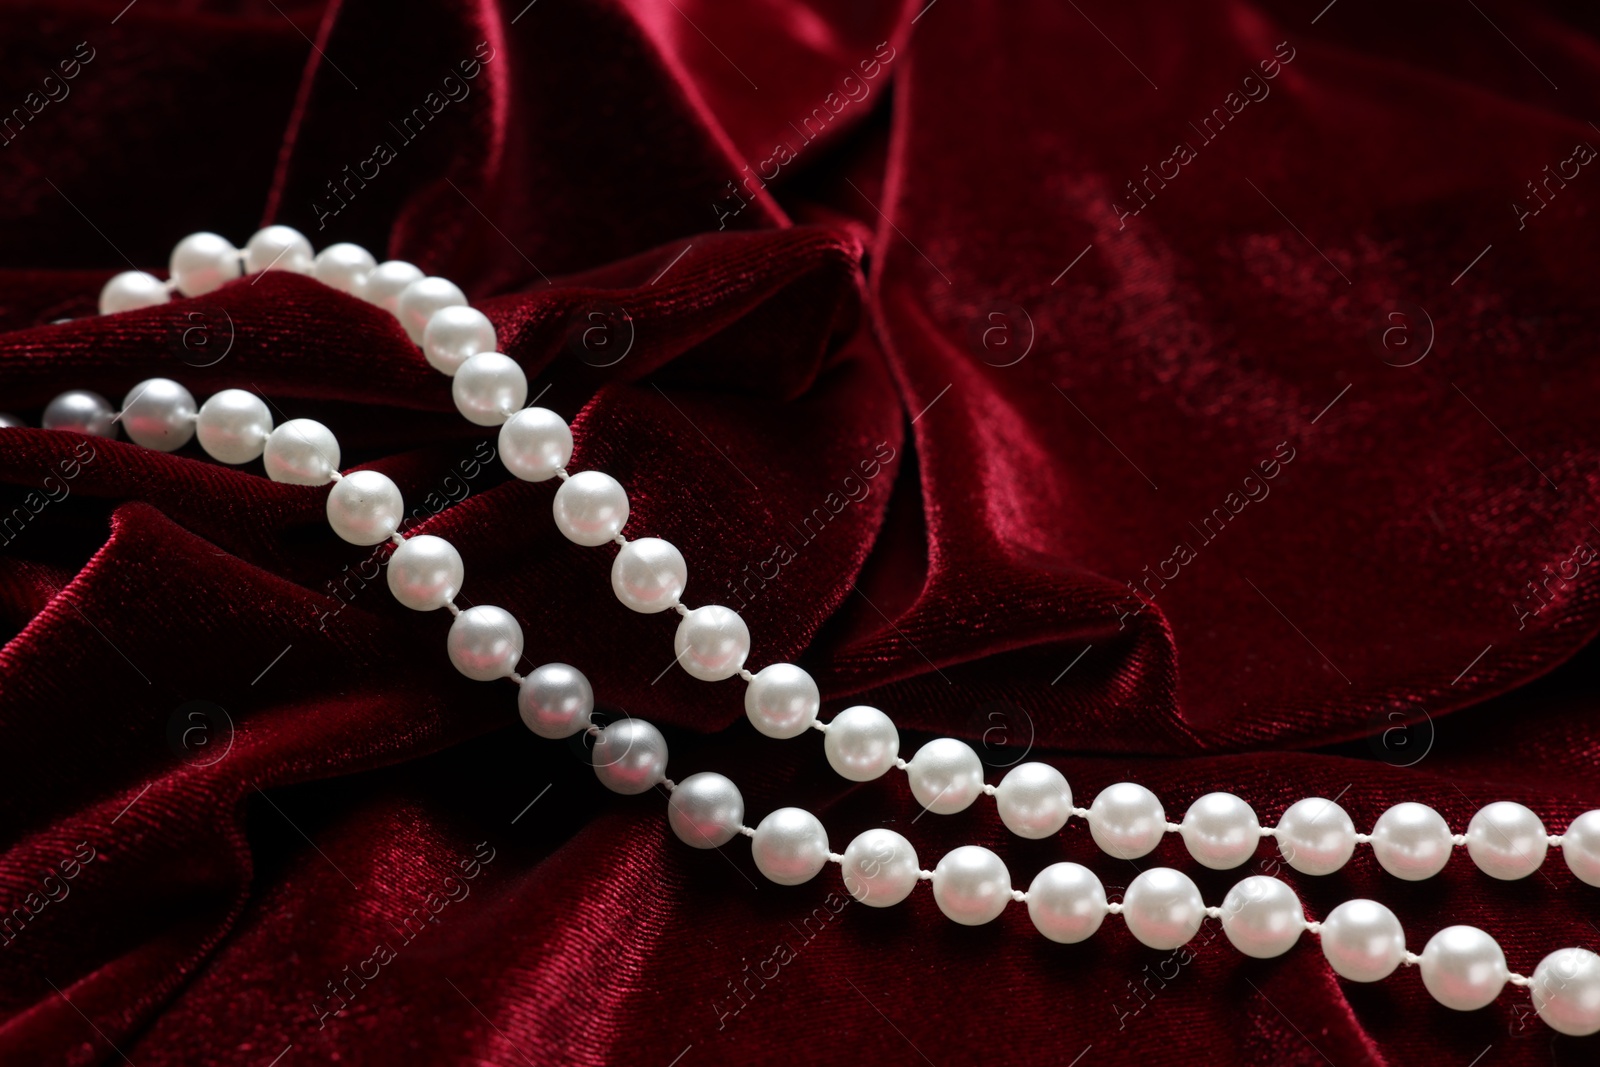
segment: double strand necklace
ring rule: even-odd
[[[907,838],[888,828],[867,829],[836,854],[818,817],[798,807],[779,807],[750,828],[739,788],[721,773],[699,772],[677,783],[666,776],[668,746],[656,726],[631,716],[599,726],[591,684],[578,668],[553,662],[519,675],[525,637],[513,614],[496,605],[456,606],[465,571],[457,548],[438,535],[402,535],[403,499],[395,482],[375,470],[340,471],[338,440],[324,424],[300,417],[275,426],[265,402],[245,390],[225,389],[200,404],[176,381],[155,377],[132,387],[118,412],[100,395],[80,390],[62,393],[45,408],[43,426],[114,438],[119,423],[136,444],[170,453],[196,438],[210,457],[233,466],[261,459],[271,480],[295,485],[329,485],[326,516],[337,536],[362,547],[392,541],[386,580],[397,601],[417,611],[449,610],[447,653],[456,669],[473,680],[516,682],[520,718],[536,735],[554,739],[590,734],[596,778],[620,795],[667,789],[669,825],[681,842],[714,849],[743,834],[762,875],[780,885],[803,884],[834,862],[851,897],[874,908],[894,906],[927,880],[941,913],[964,926],[989,923],[1012,902],[1025,903],[1034,926],[1055,943],[1083,942],[1115,914],[1146,947],[1171,951],[1191,941],[1207,918],[1219,920],[1229,942],[1244,955],[1267,959],[1287,952],[1305,932],[1317,936],[1331,969],[1350,982],[1374,982],[1412,965],[1437,1002],[1462,1012],[1486,1007],[1509,985],[1528,988],[1536,1013],[1554,1030],[1577,1037],[1600,1031],[1600,955],[1575,946],[1545,955],[1529,977],[1512,971],[1493,936],[1466,924],[1444,927],[1414,954],[1393,911],[1372,899],[1353,899],[1310,921],[1293,889],[1279,878],[1254,874],[1233,885],[1219,906],[1207,906],[1191,878],[1165,866],[1144,870],[1114,902],[1094,872],[1075,862],[1054,862],[1017,890],[1003,860],[987,847],[960,845],[927,871]],[[518,363],[499,352],[495,328],[454,284],[403,261],[377,262],[363,247],[341,242],[316,253],[301,233],[277,224],[257,232],[242,251],[215,233],[192,233],[173,248],[167,282],[143,271],[122,272],[106,282],[98,302],[102,315],[138,310],[208,293],[245,274],[276,269],[306,275],[391,312],[431,365],[452,379],[454,405],[475,426],[499,426],[499,455],[510,474],[530,483],[560,478],[551,509],[559,532],[580,546],[618,545],[610,580],[620,603],[640,613],[677,612],[676,663],[702,681],[743,678],[745,714],[760,734],[780,740],[819,730],[828,762],[846,780],[865,783],[897,769],[924,810],[950,815],[992,796],[1005,827],[1023,839],[1051,838],[1077,817],[1106,854],[1130,861],[1149,854],[1169,832],[1179,834],[1192,858],[1207,869],[1237,869],[1270,836],[1291,868],[1314,877],[1335,873],[1364,845],[1389,874],[1409,882],[1432,878],[1461,846],[1480,870],[1496,880],[1518,880],[1536,872],[1553,846],[1580,881],[1600,888],[1600,810],[1586,811],[1555,836],[1527,806],[1502,800],[1481,808],[1458,834],[1428,805],[1406,801],[1388,808],[1365,834],[1335,801],[1313,796],[1293,803],[1272,827],[1262,827],[1247,801],[1220,791],[1197,798],[1179,823],[1168,822],[1160,799],[1137,782],[1104,786],[1088,808],[1077,807],[1061,771],[1040,761],[1019,764],[992,786],[974,749],[957,738],[935,738],[903,760],[897,728],[883,710],[858,704],[822,723],[820,689],[807,671],[787,662],[746,670],[752,638],[741,616],[723,605],[686,606],[687,565],[679,549],[661,538],[626,538],[629,502],[624,486],[602,471],[568,471],[574,442],[568,425],[555,411],[527,405],[527,380]]]

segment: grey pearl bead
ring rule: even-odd
[[[690,776],[676,786],[668,803],[669,824],[678,838],[692,847],[705,849],[719,847],[737,835],[743,822],[745,808],[742,795],[735,784],[723,775],[712,772],[702,772]]]
[[[576,668],[563,663],[548,663],[537,668],[524,677],[518,696],[518,712],[526,726],[540,737],[562,740],[589,727],[594,704],[593,690],[587,678]]]
[[[642,720],[629,718],[611,724],[603,729],[592,753],[595,773],[603,785],[615,792],[626,795],[640,794],[660,783],[665,776],[668,754],[665,739],[654,726]]]
[[[43,413],[42,424],[44,428],[54,430],[70,430],[97,436],[112,438],[117,435],[116,414],[105,398],[96,393],[84,390],[73,390],[59,395],[50,402]]]

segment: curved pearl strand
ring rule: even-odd
[[[506,676],[520,684],[519,711],[529,727],[544,736],[596,735],[597,777],[618,793],[641,793],[660,783],[669,791],[669,821],[680,840],[712,848],[741,833],[752,838],[753,857],[765,876],[781,885],[808,882],[828,861],[840,864],[851,896],[876,907],[899,903],[919,881],[930,881],[941,912],[968,926],[993,921],[1010,901],[1027,902],[1034,925],[1052,940],[1071,943],[1093,935],[1107,914],[1120,914],[1137,940],[1156,949],[1178,948],[1194,937],[1205,917],[1219,919],[1230,941],[1245,954],[1267,958],[1288,951],[1304,929],[1319,935],[1332,969],[1352,981],[1376,981],[1405,963],[1419,967],[1426,986],[1438,1002],[1461,1011],[1485,1007],[1508,983],[1530,987],[1537,1012],[1556,1030],[1574,1035],[1600,1031],[1600,956],[1579,948],[1561,949],[1542,960],[1531,979],[1510,971],[1494,938],[1471,926],[1440,930],[1418,955],[1406,950],[1398,919],[1380,903],[1352,899],[1310,923],[1291,887],[1268,875],[1247,877],[1230,891],[1221,907],[1206,907],[1190,878],[1166,867],[1142,872],[1119,903],[1109,903],[1096,876],[1076,863],[1057,863],[1039,873],[1027,891],[1013,889],[1001,857],[980,846],[959,846],[930,871],[919,869],[910,841],[887,828],[865,831],[841,855],[830,851],[821,821],[799,808],[779,808],[753,829],[743,824],[743,797],[726,777],[707,771],[675,784],[665,777],[666,742],[652,725],[628,718],[601,729],[589,722],[593,693],[580,671],[550,663],[523,678],[514,672],[523,647],[521,628],[507,611],[485,604],[463,611],[453,603],[464,574],[459,555],[443,538],[398,534],[404,506],[392,481],[375,471],[337,472],[337,441],[319,422],[295,419],[274,431],[261,401],[238,389],[220,392],[195,412],[192,395],[166,378],[137,385],[116,417],[95,394],[65,393],[47,409],[46,423],[114,436],[116,419],[126,419],[135,442],[170,452],[198,431],[203,449],[224,462],[245,463],[266,452],[269,474],[279,481],[334,485],[327,503],[330,523],[342,538],[360,544],[395,541],[388,582],[401,603],[423,610],[446,606],[455,617],[447,647],[458,671],[483,681]],[[1343,865],[1356,842],[1369,841],[1386,870],[1416,880],[1442,869],[1450,845],[1465,844],[1480,867],[1497,878],[1523,877],[1537,867],[1547,844],[1536,814],[1502,801],[1479,811],[1466,835],[1452,835],[1433,809],[1408,802],[1385,811],[1371,835],[1356,835],[1342,808],[1316,797],[1294,804],[1274,830],[1261,829],[1245,801],[1221,792],[1199,798],[1181,825],[1166,823],[1158,800],[1142,786],[1122,782],[1104,789],[1090,809],[1072,808],[1066,779],[1045,763],[1014,767],[998,787],[986,785],[975,753],[964,742],[944,737],[922,747],[909,764],[898,758],[898,735],[883,712],[862,706],[843,711],[831,724],[789,722],[781,736],[795,736],[808,725],[858,738],[829,750],[830,763],[850,778],[892,758],[926,809],[942,813],[965,810],[980,792],[997,797],[1003,822],[1022,837],[1050,837],[1074,814],[1087,819],[1096,842],[1112,855],[1143,856],[1168,832],[1180,832],[1197,861],[1222,870],[1245,862],[1260,836],[1276,836],[1289,864],[1303,870],[1287,841],[1313,833],[1310,806],[1337,811],[1331,843],[1326,830],[1314,832],[1307,873],[1326,873]],[[564,534],[579,543],[637,545],[636,582],[612,580],[622,601],[637,610],[675,608],[686,621],[696,613],[677,601],[685,580],[654,580],[684,570],[681,554],[658,538],[631,542],[620,536],[628,505],[614,479],[600,475],[555,514]],[[713,607],[719,661],[706,666],[705,643],[679,629],[679,656],[701,654],[692,673],[757,677],[742,668],[750,636],[735,612]],[[460,294],[448,283],[421,287],[400,318],[415,340]],[[231,263],[213,235],[193,235],[174,250],[174,287],[182,289],[178,253],[201,254],[206,276],[230,280],[216,262]],[[479,414],[513,418],[527,391],[507,387],[502,367],[483,375],[495,384]],[[262,269],[308,261],[310,243],[263,231],[250,244],[278,252]],[[782,664],[785,687],[813,681],[800,668]],[[102,311],[122,310],[110,299],[121,274],[102,293]],[[121,285],[154,295],[151,275]],[[563,469],[572,445],[553,467],[567,486],[577,479]],[[456,388],[458,408],[475,419]],[[252,265],[250,248],[236,260]]]

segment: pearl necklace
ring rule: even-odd
[[[467,678],[516,682],[520,717],[540,737],[594,736],[595,773],[605,787],[625,795],[666,788],[670,826],[684,844],[711,849],[746,835],[761,874],[779,885],[801,885],[835,862],[852,897],[873,907],[892,907],[928,880],[940,911],[957,923],[981,926],[1013,902],[1026,903],[1034,927],[1053,942],[1076,943],[1094,935],[1107,915],[1119,915],[1142,945],[1168,951],[1191,941],[1206,918],[1219,919],[1229,941],[1248,957],[1271,958],[1287,952],[1305,931],[1317,935],[1332,970],[1349,981],[1377,982],[1404,964],[1418,967],[1428,992],[1446,1007],[1471,1011],[1491,1003],[1507,984],[1529,988],[1537,1014],[1554,1029],[1573,1036],[1600,1032],[1600,955],[1574,946],[1546,955],[1530,978],[1510,971],[1495,939],[1473,926],[1446,926],[1414,954],[1393,911],[1373,900],[1349,900],[1313,922],[1288,884],[1264,874],[1246,877],[1210,908],[1189,876],[1167,867],[1145,870],[1114,903],[1095,874],[1077,863],[1055,862],[1018,891],[1001,857],[981,846],[959,846],[926,871],[906,837],[886,828],[867,830],[836,854],[819,819],[801,808],[782,807],[749,828],[740,791],[725,775],[702,771],[678,783],[666,777],[667,745],[654,725],[629,717],[602,727],[592,722],[594,691],[580,670],[555,662],[518,675],[525,639],[515,618],[499,606],[456,607],[465,569],[455,546],[435,535],[402,536],[403,498],[391,479],[371,469],[340,474],[338,440],[321,422],[296,418],[274,428],[266,404],[244,390],[223,390],[198,407],[188,389],[168,379],[150,379],[131,389],[119,413],[93,392],[58,395],[44,411],[43,426],[114,437],[119,420],[136,444],[169,452],[194,438],[217,461],[238,465],[261,458],[272,480],[297,485],[333,484],[325,510],[334,533],[356,545],[394,544],[386,575],[395,599],[415,610],[449,609],[448,656]],[[1050,838],[1077,816],[1106,854],[1131,861],[1150,853],[1167,833],[1180,834],[1192,858],[1209,869],[1234,869],[1252,857],[1261,838],[1273,837],[1288,866],[1308,876],[1334,873],[1364,844],[1388,873],[1411,882],[1437,875],[1458,845],[1493,879],[1516,880],[1536,871],[1553,845],[1579,880],[1600,887],[1600,809],[1581,814],[1562,835],[1549,835],[1536,813],[1505,800],[1484,806],[1458,835],[1433,808],[1409,801],[1392,806],[1362,835],[1339,804],[1316,796],[1297,801],[1269,829],[1242,798],[1216,791],[1197,799],[1179,823],[1167,822],[1161,801],[1144,786],[1125,781],[1102,788],[1089,808],[1075,807],[1065,776],[1046,763],[1021,763],[991,786],[972,747],[955,738],[931,740],[905,761],[894,722],[879,709],[856,705],[821,723],[819,688],[803,668],[779,662],[753,674],[744,667],[751,636],[740,615],[725,606],[684,606],[688,568],[679,550],[664,539],[622,537],[629,510],[626,490],[602,471],[568,472],[573,443],[569,426],[551,410],[526,406],[527,382],[519,364],[498,352],[495,328],[455,285],[399,260],[379,264],[360,246],[338,243],[315,255],[303,234],[272,225],[254,235],[242,252],[215,233],[191,234],[173,249],[169,282],[136,270],[115,275],[99,294],[102,315],[159,306],[173,294],[201,296],[244,274],[277,269],[304,274],[391,311],[432,365],[451,378],[456,408],[476,426],[499,426],[499,453],[509,472],[526,482],[561,478],[551,509],[561,534],[580,546],[619,545],[610,576],[618,600],[636,612],[677,611],[676,662],[697,679],[745,679],[745,711],[759,733],[781,739],[819,730],[829,764],[844,778],[862,783],[899,768],[924,810],[951,815],[990,795],[1006,828],[1026,839]]]

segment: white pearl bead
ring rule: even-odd
[[[686,588],[687,570],[683,556],[675,546],[663,539],[647,537],[635,540],[623,545],[614,560],[611,570],[611,583],[614,592],[622,604],[634,611],[642,613],[657,613],[675,604]]]
[[[824,742],[826,758],[836,773],[849,780],[860,782],[873,780],[883,775],[898,759],[899,736],[892,719],[877,708],[860,705],[844,709],[829,723]]]
[[[433,313],[424,330],[422,344],[425,357],[433,367],[448,376],[453,376],[462,363],[472,356],[498,350],[496,331],[487,316],[477,309],[463,304],[443,307]]]
[[[1175,949],[1193,939],[1205,916],[1205,906],[1197,886],[1185,875],[1169,868],[1153,868],[1139,874],[1130,884],[1125,894],[1121,913],[1130,931],[1137,940],[1148,947],[1163,950]]]
[[[1180,833],[1191,856],[1202,865],[1212,869],[1223,870],[1239,867],[1254,855],[1260,838],[1260,825],[1252,808],[1241,798],[1228,793],[1214,792],[1202,796],[1193,803],[1182,821]]]
[[[449,541],[433,535],[417,535],[407,539],[393,550],[387,565],[387,583],[396,600],[410,609],[422,611],[436,610],[453,601],[461,590],[464,580],[464,565],[459,553]]]
[[[1125,782],[1111,785],[1102,790],[1091,804],[1088,820],[1093,840],[1106,853],[1121,859],[1137,859],[1149,853],[1160,843],[1166,830],[1166,821],[1161,803],[1151,791],[1141,785]]]
[[[271,414],[264,402],[255,395],[240,389],[227,389],[213,395],[199,408],[196,429],[200,445],[211,457],[225,464],[237,465],[251,462],[261,456],[273,426]]]
[[[1259,875],[1245,878],[1230,889],[1221,907],[1221,920],[1226,936],[1238,951],[1253,958],[1272,958],[1287,952],[1299,938],[1306,925],[1303,908],[1293,889],[1279,879]]]
[[[665,776],[668,757],[666,741],[657,728],[643,720],[626,718],[604,727],[597,738],[592,754],[596,776],[606,788],[623,795],[635,795],[646,791],[661,783]]]
[[[1600,887],[1600,810],[1592,810],[1582,814],[1573,820],[1563,836],[1562,847],[1564,861],[1575,876],[1588,885]]]
[[[1076,863],[1058,862],[1043,869],[1034,879],[1027,891],[1027,904],[1030,917],[1037,930],[1047,938],[1057,943],[1072,944],[1085,940],[1099,929],[1108,910],[1108,904],[1102,883],[1090,870]]]
[[[447,651],[452,664],[464,675],[474,680],[485,681],[501,678],[513,672],[523,652],[524,638],[521,626],[510,613],[496,606],[478,605],[465,610],[455,617],[447,637]]]
[[[337,438],[325,425],[315,420],[302,418],[289,420],[271,431],[265,444],[263,460],[266,471],[271,479],[280,483],[311,486],[326,484],[339,469],[341,454]]]
[[[516,362],[500,353],[488,352],[472,356],[460,366],[452,381],[452,395],[458,410],[468,421],[481,426],[495,426],[503,424],[526,403],[528,385],[524,372]]]
[[[1344,809],[1332,801],[1317,796],[1298,801],[1285,811],[1275,830],[1275,838],[1281,855],[1292,868],[1301,873],[1320,876],[1334,873],[1343,867],[1351,857],[1356,843],[1356,832],[1352,820]]]
[[[985,924],[998,917],[1013,897],[1008,869],[1000,857],[990,850],[979,846],[959,846],[941,858],[933,873],[932,886],[937,905],[946,916],[959,924],[973,926]]]
[[[519,690],[518,707],[521,720],[534,734],[551,739],[562,739],[589,728],[594,704],[593,690],[585,675],[575,667],[562,663],[546,663],[526,675]]]
[[[997,808],[1002,821],[1011,832],[1021,837],[1035,840],[1049,837],[1060,831],[1071,814],[1072,802],[1071,790],[1065,778],[1056,768],[1044,763],[1028,762],[1012,768],[1003,778],[996,791]]]
[[[1402,802],[1386,810],[1378,819],[1371,834],[1371,846],[1380,865],[1392,875],[1407,881],[1417,881],[1429,878],[1441,871],[1450,857],[1453,841],[1449,828],[1442,816],[1432,808],[1416,802]]]
[[[720,847],[737,835],[743,823],[745,807],[742,795],[735,784],[723,775],[712,772],[699,772],[688,777],[673,789],[668,802],[669,823],[676,836],[691,847],[706,849]]]
[[[690,611],[682,617],[675,632],[674,645],[678,663],[693,677],[707,681],[715,681],[731,677],[742,668],[750,647],[750,634],[742,618],[731,609],[717,605],[708,605]]]
[[[1503,952],[1494,939],[1482,930],[1467,925],[1454,925],[1442,929],[1429,940],[1422,953],[1419,967],[1424,984],[1440,1005],[1460,1011],[1472,1011],[1486,1006],[1498,996],[1508,979],[1509,973]]]
[[[1382,904],[1367,899],[1354,899],[1336,906],[1322,922],[1320,935],[1323,952],[1333,970],[1345,979],[1361,982],[1374,982],[1389,976],[1404,958],[1406,952],[1402,928],[1395,914]]]
[[[827,861],[829,850],[825,828],[815,816],[801,808],[785,807],[770,813],[758,825],[752,839],[752,854],[757,867],[766,878],[780,885],[797,885],[808,881],[818,873]]]
[[[311,273],[315,279],[333,288],[354,296],[362,296],[367,275],[377,266],[372,254],[357,244],[340,242],[327,247],[315,256]]]
[[[393,314],[397,313],[398,300],[402,291],[412,283],[424,277],[423,272],[414,265],[406,261],[390,260],[377,265],[368,272],[358,295]]]
[[[761,734],[778,739],[792,738],[812,727],[820,709],[820,693],[816,683],[810,674],[797,666],[785,663],[775,663],[756,673],[745,692],[744,705],[748,719]]]
[[[937,814],[953,814],[968,808],[983,791],[983,770],[981,762],[972,748],[964,742],[950,738],[938,738],[923,745],[908,763],[907,774],[913,797],[927,810]]]
[[[101,437],[114,438],[117,434],[116,414],[106,399],[98,394],[87,390],[73,390],[61,394],[52,399],[43,412],[42,427],[51,430],[69,430]]]
[[[3,413],[0,413],[0,429],[11,428],[23,428],[26,424],[21,420],[15,416]]]
[[[115,275],[106,282],[99,295],[98,305],[100,314],[105,315],[157,306],[168,302],[170,295],[163,281],[148,273],[131,269]]]
[[[1582,948],[1564,948],[1551,953],[1540,962],[1531,978],[1530,989],[1535,1010],[1546,1024],[1560,1033],[1572,1036],[1586,1036],[1600,1031],[1600,955]]]
[[[397,529],[403,518],[403,501],[399,488],[386,476],[374,470],[358,470],[346,475],[335,483],[328,496],[326,511],[330,526],[341,539],[356,545],[374,545],[388,539]]]
[[[1485,873],[1499,880],[1516,880],[1530,875],[1542,865],[1548,850],[1549,836],[1542,822],[1534,812],[1520,804],[1502,801],[1489,804],[1478,811],[1470,821],[1466,834],[1468,852],[1474,863]]]
[[[569,462],[573,448],[573,439],[567,423],[552,411],[538,406],[519,410],[502,424],[498,440],[500,458],[508,471],[521,480],[538,482],[548,480]]]
[[[239,250],[224,238],[214,233],[201,232],[186,236],[175,246],[169,261],[169,273],[182,296],[193,297],[209,293],[243,274]]]
[[[425,277],[409,283],[399,294],[396,304],[396,316],[414,343],[422,344],[428,322],[437,311],[450,306],[467,305],[467,298],[459,287],[443,277]]]
[[[171,453],[185,445],[194,437],[197,417],[197,407],[193,395],[179,383],[165,378],[154,378],[142,382],[132,388],[123,400],[120,420],[130,440],[144,447]]]
[[[306,237],[295,229],[282,225],[272,225],[260,230],[249,239],[245,248],[245,273],[255,273],[272,270],[278,270],[304,275],[312,274],[314,263],[313,249]]]
[[[919,879],[920,869],[914,848],[904,836],[892,830],[879,828],[865,831],[853,839],[845,851],[841,865],[845,887],[854,899],[873,907],[888,907],[900,903],[910,894]]]
[[[628,500],[625,490],[613,477],[598,471],[582,471],[565,480],[555,494],[552,507],[555,522],[561,533],[574,543],[592,547],[613,539],[625,525],[629,512]]]

